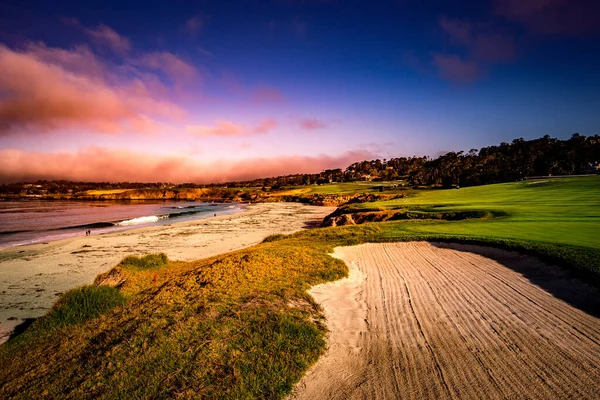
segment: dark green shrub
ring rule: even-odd
[[[156,254],[150,254],[142,257],[130,256],[127,257],[122,260],[119,265],[125,268],[150,269],[153,268],[157,268],[166,265],[168,261],[166,254],[162,253]]]
[[[122,304],[126,301],[125,297],[117,288],[106,286],[87,285],[69,291],[63,294],[47,315],[38,320],[34,326],[39,329],[45,330],[62,328],[69,325],[77,325],[98,317],[104,313]]]
[[[286,237],[286,235],[280,234],[273,234],[268,236],[261,242],[263,243],[267,243],[277,241],[282,239]]]

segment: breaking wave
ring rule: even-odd
[[[153,215],[151,216],[144,216],[118,222],[116,225],[121,226],[127,226],[143,224],[156,222],[161,219],[168,218],[170,217],[167,215]]]

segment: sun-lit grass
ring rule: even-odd
[[[62,295],[60,299],[49,312],[47,315],[37,321],[33,329],[39,332],[42,331],[55,330],[67,327],[71,325],[77,325],[98,317],[102,314],[122,304],[126,301],[126,297],[116,288],[105,286],[86,285],[69,291]]]
[[[127,280],[122,290],[128,294],[129,301],[97,318],[51,331],[25,333],[21,338],[0,347],[0,363],[11,366],[0,371],[0,397],[31,398],[66,398],[97,397],[104,398],[195,397],[218,398],[281,398],[323,351],[325,331],[317,311],[318,307],[304,292],[313,284],[342,277],[347,269],[342,262],[328,256],[326,244],[308,247],[272,242],[257,247],[191,263],[175,263],[152,269],[117,267]],[[135,280],[134,289],[125,287],[131,279]]]
[[[88,190],[84,193],[88,195],[99,196],[109,194],[117,194],[125,192],[132,189],[107,189],[105,190]]]
[[[310,188],[305,187],[303,188],[292,189],[286,190],[282,190],[270,192],[270,195],[274,197],[292,196],[296,196],[304,194],[310,193],[312,189]]]
[[[391,194],[396,193],[401,194],[411,192],[411,188],[401,186],[406,183],[402,181],[373,182],[371,181],[360,181],[358,182],[348,182],[334,183],[319,185],[302,186],[286,187],[286,189],[310,189],[302,194],[342,194],[380,193]],[[381,193],[380,186],[384,186],[385,190]],[[395,188],[391,187],[395,184]]]

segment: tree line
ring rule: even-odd
[[[515,181],[531,176],[569,175],[600,173],[600,135],[584,136],[576,133],[566,140],[561,140],[547,136],[532,140],[516,139],[511,142],[468,151],[450,152],[435,158],[417,156],[355,162],[344,169],[329,169],[316,174],[297,174],[234,182],[207,184],[185,183],[177,185],[170,183],[157,182],[153,183],[110,182],[39,181],[31,183],[16,183],[0,185],[0,194],[37,193],[74,193],[97,189],[163,189],[221,187],[241,188],[246,187],[260,187],[274,190],[287,186],[297,186],[337,182],[402,180],[409,186],[432,186],[451,187],[456,185],[469,186]]]
[[[225,183],[231,187],[257,186],[270,187],[292,186],[338,182],[348,182],[364,180],[379,181],[404,180],[409,186],[437,186],[450,187],[455,185],[470,186],[515,181],[531,176],[594,174],[600,171],[600,136],[596,135],[587,137],[576,133],[566,140],[561,140],[547,136],[532,140],[516,139],[511,142],[468,151],[450,152],[436,158],[424,157],[405,157],[357,162],[350,165],[345,170],[337,169],[326,170],[318,174],[299,174],[247,181]]]

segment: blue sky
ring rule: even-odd
[[[247,0],[231,1],[57,1],[18,1],[0,1],[0,65],[6,76],[0,79],[0,152],[4,153],[1,180],[36,179],[219,181],[341,167],[362,159],[417,155],[437,155],[444,152],[479,148],[520,137],[529,139],[546,135],[567,139],[574,131],[585,135],[598,134],[600,101],[600,49],[599,6],[584,0],[498,0],[458,2],[436,1]],[[29,165],[32,159],[41,160],[38,167]],[[111,168],[101,168],[110,159]]]

